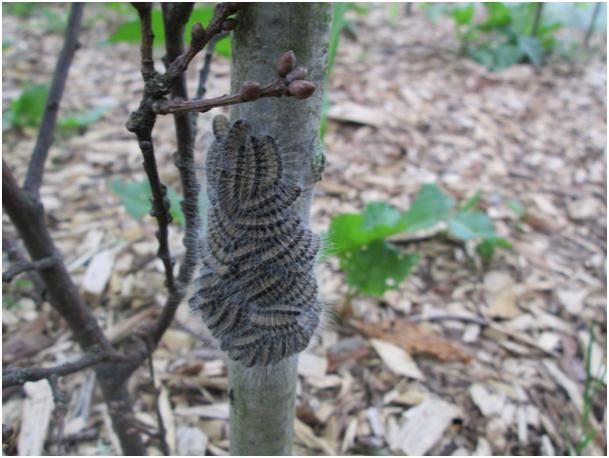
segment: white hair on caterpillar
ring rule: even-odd
[[[238,120],[231,127],[225,117],[217,116],[213,122],[215,140],[209,150],[206,162],[207,188],[210,207],[206,234],[202,246],[202,264],[197,281],[197,288],[190,300],[191,307],[199,310],[212,334],[231,358],[246,366],[268,366],[278,364],[284,359],[305,349],[318,328],[324,308],[318,298],[318,289],[314,271],[321,243],[320,238],[306,227],[292,207],[303,191],[298,183],[287,176],[284,160],[274,139],[270,136],[254,137],[248,124]]]

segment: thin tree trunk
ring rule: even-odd
[[[597,2],[593,11],[589,26],[584,39],[584,47],[588,47],[589,46],[589,42],[593,34],[597,18],[599,14],[602,4],[601,2]]]
[[[284,52],[291,49],[296,53],[299,64],[308,68],[307,79],[317,85],[316,93],[306,100],[297,100],[293,97],[270,98],[233,106],[230,120],[245,119],[252,127],[253,136],[271,135],[276,141],[282,153],[286,172],[306,190],[295,205],[303,221],[308,222],[311,202],[312,186],[321,172],[323,153],[319,135],[322,93],[332,4],[312,3],[250,3],[243,6],[239,13],[238,24],[233,40],[232,90],[237,92],[245,80],[270,81],[276,76],[275,62]],[[294,355],[269,368],[260,367],[248,368],[232,360],[229,366],[231,446],[231,455],[278,455],[291,454],[298,356]]]
[[[536,4],[536,8],[535,13],[534,22],[532,27],[531,36],[535,37],[536,36],[541,22],[541,18],[543,13],[543,8],[544,6],[543,2],[541,2]]]

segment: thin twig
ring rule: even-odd
[[[63,376],[109,361],[122,362],[129,361],[129,358],[114,352],[100,351],[89,351],[78,360],[47,368],[34,367],[16,368],[9,368],[2,371],[2,385],[3,389],[11,386],[18,386],[30,381],[36,381],[49,378],[55,376]]]
[[[489,322],[485,319],[481,317],[472,315],[439,314],[420,314],[414,315],[408,317],[409,320],[414,322],[427,321],[457,321],[473,323],[477,324],[481,326],[488,326]]]
[[[229,35],[229,32],[222,32],[212,38],[209,42],[205,50],[204,62],[200,70],[199,75],[199,79],[196,94],[196,98],[199,99],[203,98],[206,92],[206,87],[207,81],[210,71],[211,63],[217,42]]]
[[[151,215],[156,218],[158,226],[156,236],[159,244],[157,255],[161,260],[164,266],[166,287],[173,292],[175,282],[173,270],[174,262],[169,249],[168,232],[168,227],[172,220],[170,212],[170,204],[165,187],[162,183],[159,176],[152,139],[152,131],[157,117],[151,109],[154,95],[158,92],[164,95],[165,91],[155,86],[153,79],[156,75],[152,58],[153,52],[153,43],[154,35],[152,31],[151,14],[151,3],[139,4],[133,3],[139,15],[142,40],[141,49],[141,71],[145,86],[144,96],[137,111],[132,113],[127,125],[127,129],[135,133],[137,137],[139,146],[143,159],[143,165],[149,181],[152,195],[151,201],[152,205]]]
[[[74,444],[78,442],[83,442],[92,441],[96,439],[99,434],[99,427],[94,425],[87,428],[79,431],[75,433],[64,435],[63,442],[64,440],[64,444]],[[52,440],[50,438],[45,441],[45,445],[49,445],[52,444]]]
[[[177,308],[184,298],[198,262],[198,242],[201,235],[200,231],[199,200],[200,186],[197,178],[194,157],[194,136],[190,119],[188,115],[174,115],[177,144],[177,151],[174,156],[176,166],[179,172],[184,196],[181,205],[185,220],[185,232],[183,242],[185,249],[185,255],[178,274],[178,279],[175,289],[171,291],[164,307],[154,327],[151,335],[152,341],[156,346],[172,322]],[[188,21],[191,11],[185,8],[170,10],[169,5],[164,5],[163,12],[166,34],[166,48],[168,60],[178,59],[182,55],[184,27]],[[187,98],[186,84],[184,75],[180,74],[174,78],[171,90],[171,96]],[[191,43],[195,41],[195,31]]]
[[[240,92],[236,94],[226,95],[209,99],[179,100],[171,100],[158,103],[154,107],[157,114],[165,115],[171,113],[175,114],[179,113],[196,112],[206,112],[216,107],[227,106],[254,101],[244,99]],[[260,87],[260,91],[257,98],[289,96],[288,89],[289,83],[284,79],[276,79],[276,80]]]
[[[153,388],[155,399],[155,408],[158,426],[158,434],[162,451],[165,456],[170,456],[171,452],[166,437],[166,430],[160,408],[160,404],[159,401],[161,390],[156,387],[155,373],[152,354],[153,354],[154,347],[152,342],[147,342],[149,354],[148,358],[150,379]]]
[[[58,256],[52,256],[29,262],[23,262],[17,263],[12,266],[6,271],[2,273],[2,283],[10,283],[13,279],[16,276],[23,272],[38,271],[48,268],[54,265],[58,260]]]
[[[153,49],[154,35],[152,29],[151,16],[152,4],[148,2],[142,3],[137,3],[135,2],[131,5],[137,10],[140,20],[142,36],[141,51],[141,70],[143,78],[146,81],[155,74],[153,55]]]
[[[194,26],[190,45],[186,52],[182,53],[172,61],[167,70],[166,74],[168,85],[172,86],[174,80],[185,72],[193,58],[197,55],[214,36],[222,32],[225,26],[225,22],[228,17],[237,12],[239,8],[239,3],[220,3],[215,6],[214,14],[207,28],[203,29],[200,24]],[[169,43],[168,39],[165,43]]]
[[[210,40],[205,49],[204,62],[200,70],[198,83],[195,98],[198,99],[202,99],[205,95],[207,90],[206,88],[207,82],[210,72],[211,64],[216,45],[218,41],[226,37],[230,32],[225,31],[217,35],[216,35]],[[195,139],[197,135],[197,130],[198,128],[197,123],[199,116],[199,112],[193,112],[191,115],[192,128],[193,134],[193,139]]]
[[[53,414],[55,422],[56,434],[56,439],[58,451],[58,455],[66,455],[64,436],[65,418],[67,410],[68,399],[64,392],[60,388],[57,374],[52,374],[47,380],[51,388],[53,399],[55,406]]]
[[[3,233],[2,238],[2,249],[7,255],[9,261],[15,263],[26,263],[28,261],[24,255],[17,247],[15,243],[7,234]],[[34,286],[34,290],[35,300],[37,304],[41,304],[44,300],[46,293],[46,286],[37,271],[30,271],[26,273]]]
[[[84,7],[84,3],[73,3],[71,7],[64,44],[57,61],[43,116],[35,145],[30,161],[24,183],[24,190],[37,197],[41,186],[44,168],[50,147],[53,143],[55,127],[59,108],[69,70],[75,53],[79,46],[78,39]]]

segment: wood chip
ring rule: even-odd
[[[419,380],[425,380],[424,374],[420,371],[415,362],[405,351],[393,344],[377,339],[371,339],[371,343],[377,353],[388,367],[397,374]]]
[[[491,393],[487,387],[479,383],[475,383],[470,386],[469,391],[471,399],[484,415],[488,417],[500,414],[501,413],[506,401],[505,395],[495,393]]]
[[[406,454],[412,456],[418,456],[426,454],[442,437],[447,427],[451,424],[452,420],[462,415],[461,410],[456,406],[440,399],[431,398],[410,409],[404,413],[404,420],[398,430],[392,432],[392,434],[387,438],[392,451],[401,451]]]
[[[114,263],[115,254],[113,250],[105,250],[98,253],[93,257],[88,266],[83,279],[82,286],[85,292],[97,297],[102,294],[111,276]]]
[[[298,366],[298,374],[302,376],[321,378],[325,375],[328,367],[328,361],[326,357],[321,357],[310,352],[305,351],[299,355]]]
[[[226,403],[219,403],[208,405],[185,407],[178,407],[174,410],[174,414],[179,416],[207,418],[222,419],[229,419],[229,405],[227,401]]]
[[[206,455],[208,439],[204,432],[200,428],[181,425],[176,428],[177,451],[177,455],[184,456],[202,456]]]
[[[54,405],[52,392],[47,380],[41,380],[36,382],[26,382],[23,386],[26,396],[23,406],[23,410],[18,446],[19,455],[26,456],[38,456],[42,455],[44,445]]]
[[[382,127],[386,122],[387,116],[384,111],[348,102],[344,102],[344,103],[332,105],[328,113],[328,118],[333,120],[353,123],[373,126],[376,127]]]

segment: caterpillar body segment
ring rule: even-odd
[[[275,140],[269,136],[258,138],[251,135],[251,128],[246,122],[238,121],[231,126],[225,117],[217,116],[213,121],[214,142],[208,152],[206,163],[207,191],[210,206],[207,231],[203,244],[203,259],[195,291],[189,302],[192,307],[201,311],[204,321],[229,357],[247,366],[268,366],[305,349],[319,324],[322,308],[317,296],[317,284],[313,271],[320,245],[319,237],[306,228],[292,206],[302,193],[301,187],[291,181],[285,172],[280,152]]]

